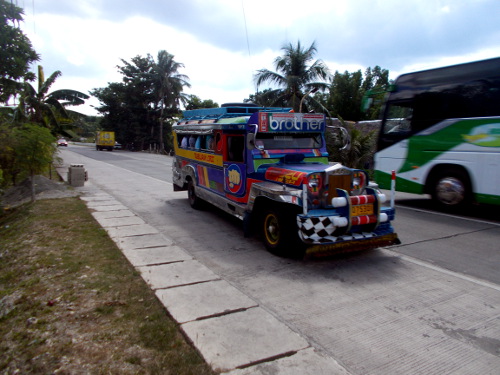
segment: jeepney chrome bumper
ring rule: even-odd
[[[401,243],[396,233],[391,233],[385,235],[369,238],[354,240],[341,241],[333,243],[318,244],[308,247],[306,251],[305,257],[322,257],[337,254],[359,251],[374,249],[388,246],[397,245]]]

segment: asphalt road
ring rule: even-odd
[[[185,192],[173,192],[171,182],[171,157],[141,153],[96,151],[93,147],[71,146],[62,153],[65,159],[84,164],[89,174],[90,182],[112,195],[224,279],[240,290],[307,340],[314,347],[333,357],[352,374],[497,374],[500,367],[500,276],[497,268],[500,263],[500,223],[493,207],[482,207],[462,216],[444,214],[430,210],[430,202],[425,198],[398,194],[396,228],[403,245],[374,251],[328,258],[318,261],[303,261],[280,258],[269,254],[257,239],[243,237],[240,222],[212,208],[197,212],[189,207]]]

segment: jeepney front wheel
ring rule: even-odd
[[[305,251],[305,247],[298,235],[296,220],[296,214],[289,210],[279,210],[275,208],[264,210],[261,225],[261,235],[266,248],[272,253],[276,255],[296,258],[299,257],[303,257]]]
[[[196,195],[195,186],[195,185],[192,179],[191,178],[188,182],[187,190],[188,194],[188,199],[190,206],[194,209],[198,209],[202,208],[202,200]]]

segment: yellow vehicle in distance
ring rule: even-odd
[[[115,146],[115,133],[111,131],[98,131],[96,134],[96,150],[99,151],[104,150],[113,151],[113,150]]]

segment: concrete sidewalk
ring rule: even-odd
[[[334,359],[324,355],[312,347],[307,340],[292,330],[253,300],[196,260],[191,255],[110,195],[92,184],[92,176],[89,171],[89,179],[83,187],[76,188],[98,222],[107,232],[130,262],[139,272],[187,336],[214,370],[231,375],[270,374],[296,375],[313,374],[346,375],[350,373]],[[70,164],[82,164],[83,156],[65,151],[63,164],[57,170],[66,182]]]

